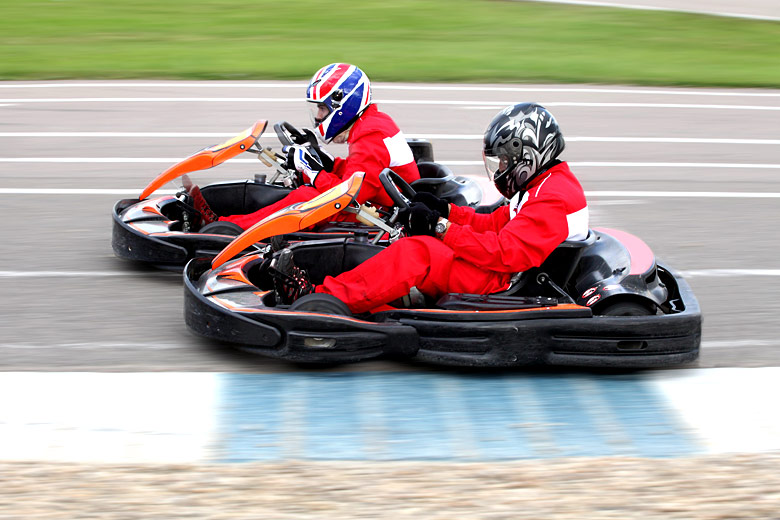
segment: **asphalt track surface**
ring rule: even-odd
[[[202,148],[223,141],[260,119],[287,120],[298,126],[307,125],[302,82],[88,82],[0,83],[0,248],[0,371],[146,371],[297,372],[303,367],[240,353],[188,333],[182,317],[182,287],[179,275],[138,266],[114,257],[111,248],[111,208],[117,199],[136,195],[150,179],[178,160]],[[644,239],[659,257],[687,276],[701,304],[705,322],[700,367],[780,366],[780,271],[777,223],[780,217],[780,91],[577,86],[375,84],[374,96],[381,109],[391,114],[408,136],[429,137],[437,159],[461,174],[482,177],[480,136],[495,113],[509,103],[534,100],[547,105],[557,117],[568,139],[565,155],[588,193],[593,226],[621,228]],[[195,176],[197,183],[242,178],[264,169],[241,158]],[[340,371],[435,370],[430,367],[380,361],[336,368]],[[274,145],[273,131],[262,142]],[[344,154],[346,149],[332,146],[333,153]]]

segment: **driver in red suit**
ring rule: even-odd
[[[272,267],[288,275],[279,292],[283,303],[289,303],[312,291],[332,295],[346,304],[353,313],[372,311],[409,294],[413,286],[432,299],[448,293],[486,294],[507,289],[513,274],[539,266],[559,244],[566,240],[583,240],[588,234],[588,209],[583,189],[566,164],[556,159],[564,148],[563,136],[552,114],[539,104],[523,103],[507,107],[495,117],[485,133],[483,155],[487,172],[497,188],[510,202],[489,214],[478,214],[471,208],[454,206],[430,194],[420,192],[403,216],[410,236],[399,240],[355,268],[335,277],[326,277],[321,285],[312,287],[292,261],[279,261]]]
[[[195,207],[200,211],[206,224],[216,220],[234,223],[246,230],[267,216],[294,203],[307,201],[349,178],[356,172],[366,172],[357,200],[360,204],[370,201],[374,206],[391,207],[393,203],[379,181],[379,173],[388,166],[410,183],[420,178],[413,154],[402,133],[390,116],[380,111],[372,102],[368,77],[357,66],[341,63],[335,63],[322,68],[313,77],[307,89],[306,99],[310,104],[315,133],[325,142],[349,143],[348,158],[335,158],[315,144],[290,146],[288,150],[288,164],[297,170],[302,185],[277,202],[249,214],[217,217],[210,209],[199,190],[192,192]],[[354,220],[354,215],[342,213],[335,219]]]

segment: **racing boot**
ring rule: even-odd
[[[202,223],[204,226],[218,220],[218,217],[210,207],[206,201],[197,185],[193,185],[188,191],[190,196],[192,197],[193,205],[195,208],[201,215],[203,221]]]
[[[286,248],[282,250],[273,262],[270,267],[271,272],[274,279],[274,286],[278,304],[290,305],[299,298],[310,293],[314,292],[314,287],[309,280],[307,273],[302,269],[294,265],[292,251]]]

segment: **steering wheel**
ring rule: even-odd
[[[394,204],[402,208],[407,208],[411,206],[411,202],[417,192],[399,175],[389,168],[385,168],[379,175],[379,179],[382,185]]]
[[[291,146],[295,144],[300,145],[309,144],[313,146],[317,146],[317,139],[315,134],[309,129],[299,130],[291,124],[285,121],[274,123],[274,129],[278,138],[283,146]]]

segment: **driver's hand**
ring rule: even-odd
[[[429,208],[433,210],[438,211],[441,216],[447,218],[450,212],[450,205],[447,201],[427,192],[417,192],[412,199],[412,202],[418,202],[424,204]]]
[[[325,171],[332,172],[335,164],[335,158],[328,152],[319,146],[319,142],[315,133],[309,129],[303,129],[303,133],[298,140],[295,135],[293,138],[296,144],[304,145],[308,144],[314,152],[318,155]]]
[[[423,203],[415,202],[410,207],[400,210],[398,220],[406,226],[407,235],[412,236],[420,235],[435,236],[435,226],[440,216],[439,212],[431,209]]]
[[[324,170],[328,172],[332,172],[335,164],[335,158],[328,152],[324,149],[316,145],[312,145],[312,149],[316,152],[319,158]]]
[[[317,153],[307,146],[294,145],[287,147],[287,166],[301,173],[304,183],[313,186],[318,173],[323,170],[322,162]]]

